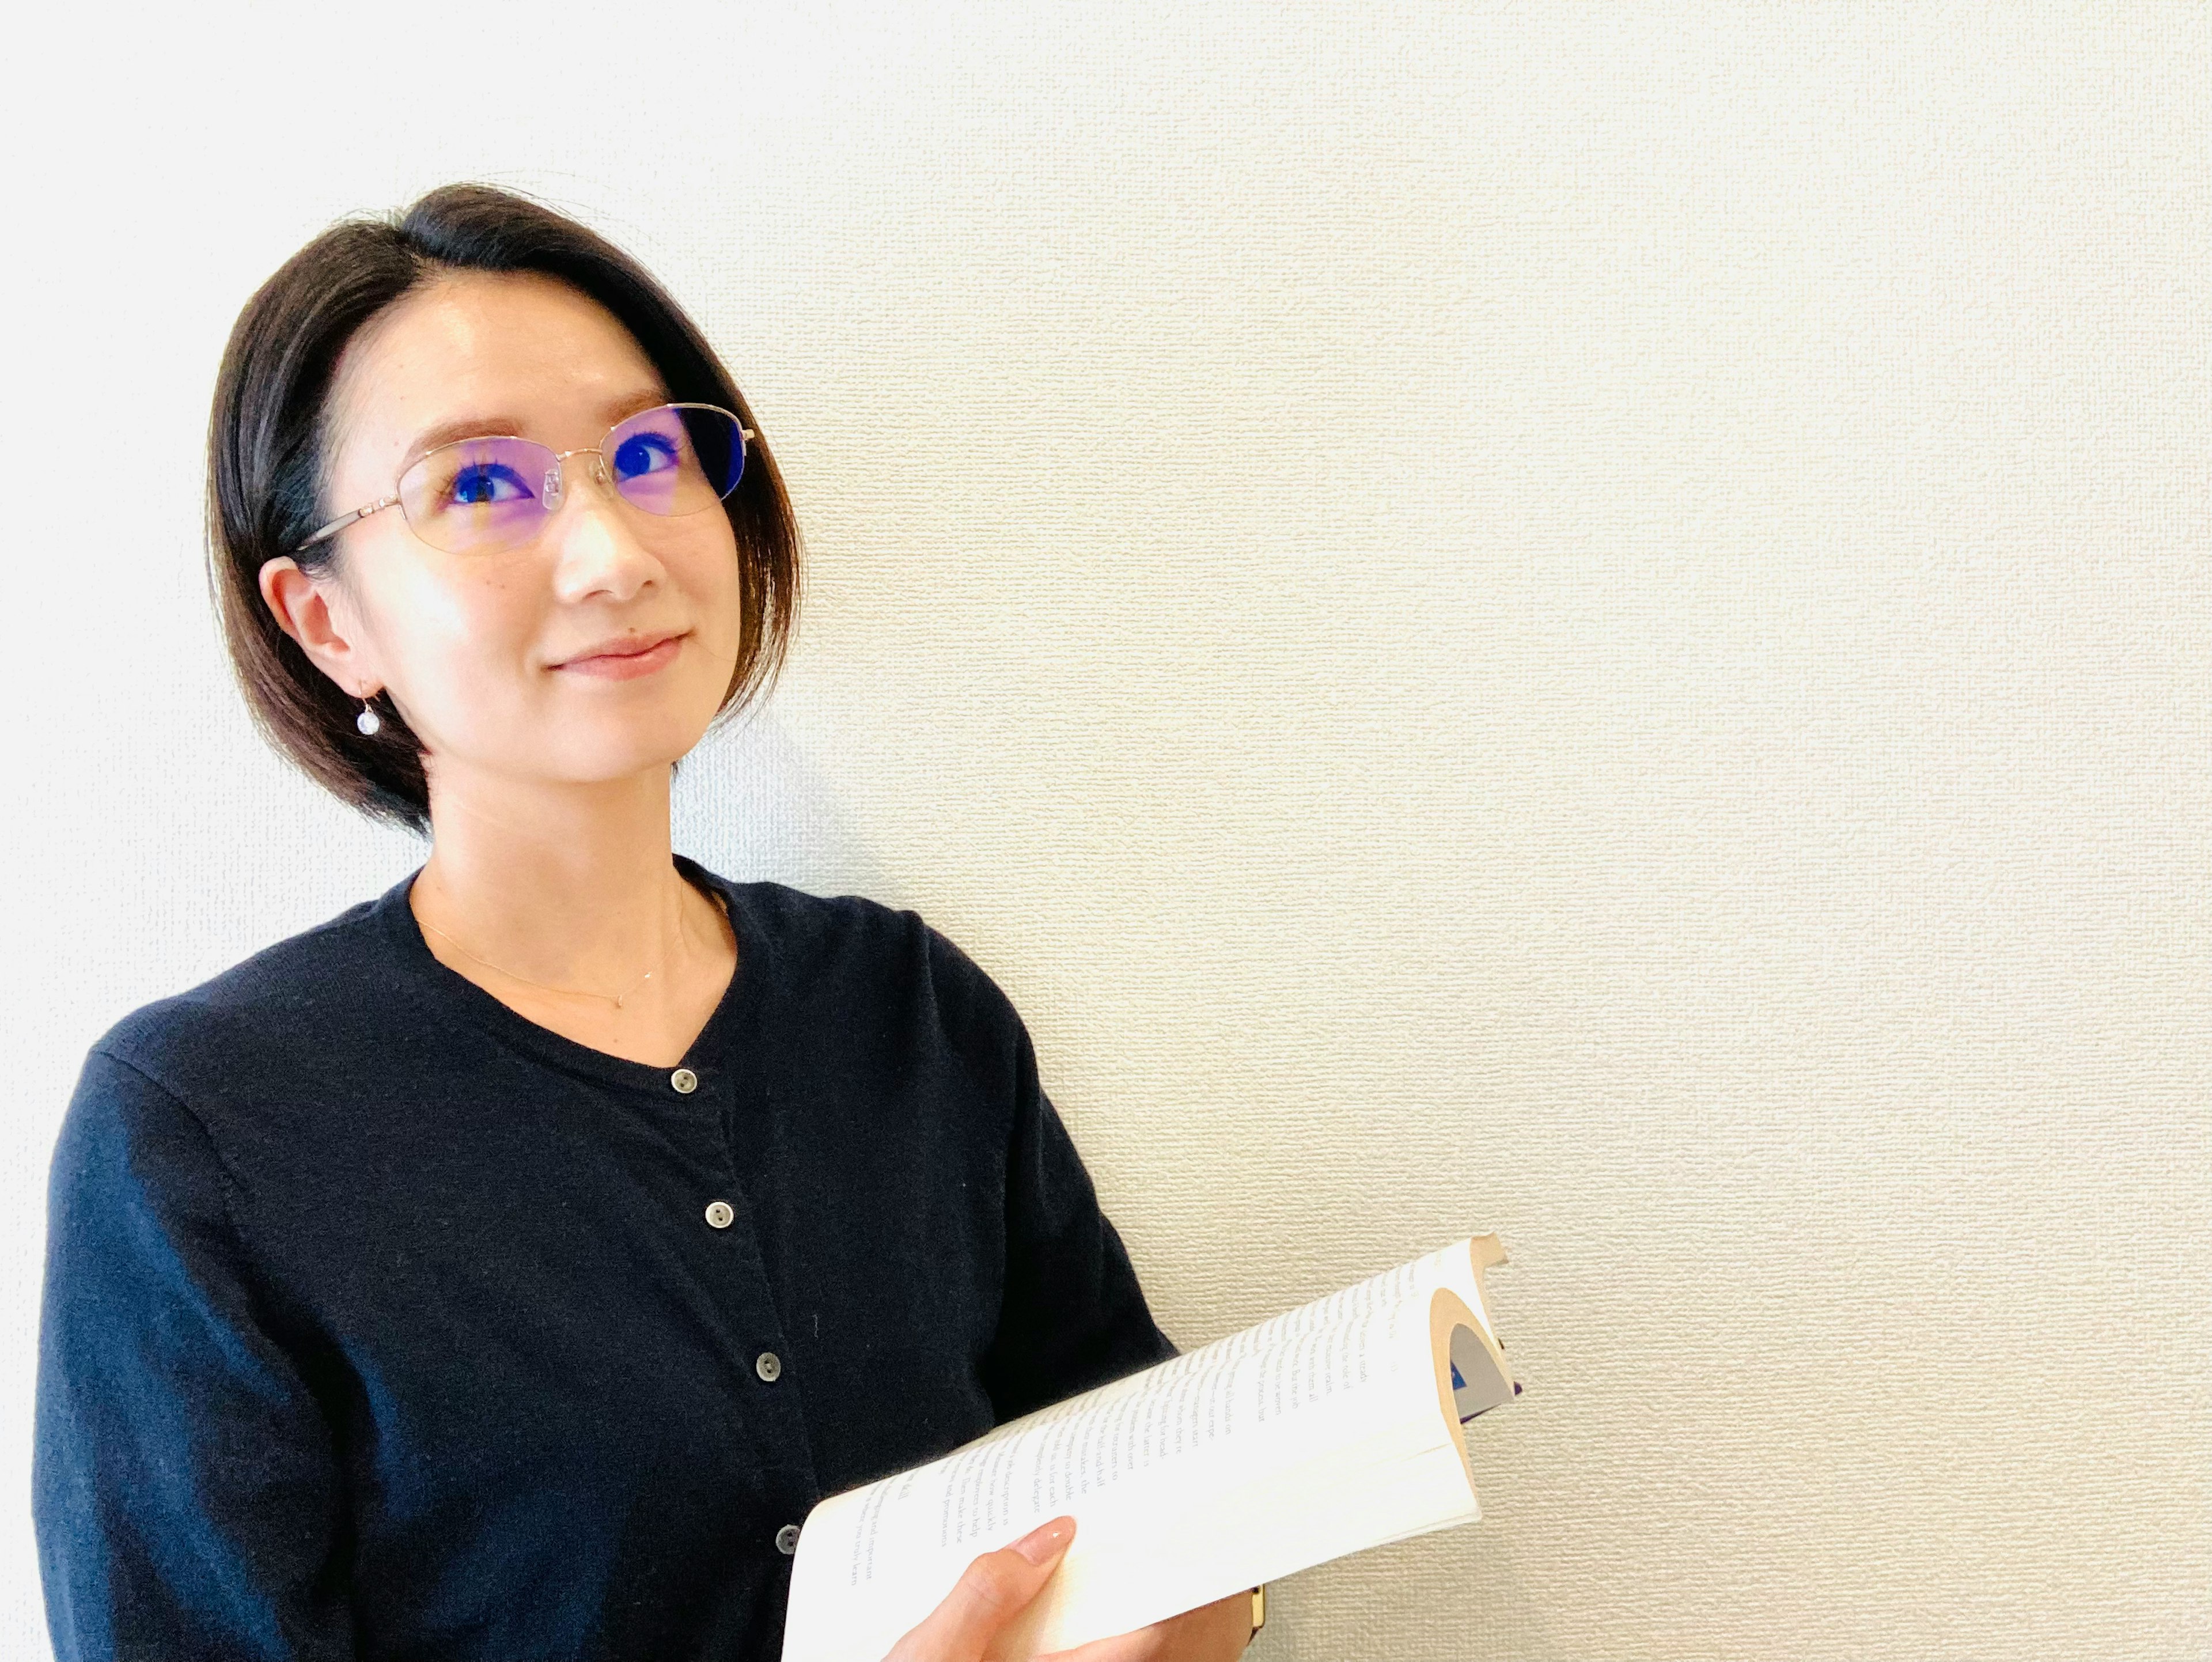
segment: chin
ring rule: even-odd
[[[597,734],[570,729],[547,770],[555,776],[580,782],[603,782],[627,777],[680,760],[703,738],[707,724],[702,721],[672,717],[664,722],[624,722],[619,730]]]

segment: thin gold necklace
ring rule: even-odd
[[[611,1001],[617,1009],[623,1008],[623,1001],[652,978],[655,971],[649,971],[619,995],[611,995],[599,992],[556,987],[520,976],[470,951],[448,933],[419,916],[416,921],[446,940],[465,956],[510,978],[534,987],[569,996],[586,996]]]

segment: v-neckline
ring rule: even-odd
[[[761,941],[735,885],[679,852],[672,855],[678,870],[696,886],[722,900],[737,945],[735,967],[720,999],[679,1062],[665,1066],[632,1060],[579,1042],[529,1019],[435,956],[413,914],[408,896],[422,867],[394,884],[374,907],[414,991],[432,1008],[548,1063],[614,1087],[667,1099],[672,1073],[688,1068],[702,1080],[713,1076],[712,1061],[725,1055],[756,977]]]

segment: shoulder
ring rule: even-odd
[[[92,1044],[86,1067],[88,1078],[118,1064],[185,1103],[228,1094],[348,1046],[349,1041],[375,1042],[372,1030],[379,1014],[390,1006],[394,967],[384,949],[374,913],[384,900],[365,900],[326,920],[266,947],[196,985],[140,1006],[118,1019]]]
[[[854,893],[822,895],[770,880],[741,881],[708,875],[744,915],[747,943],[772,953],[779,972],[793,980],[853,974],[911,953],[924,925],[918,913]]]
[[[811,1001],[830,1000],[853,1014],[869,1012],[926,1021],[963,1050],[993,1054],[1016,1042],[1021,1021],[1006,992],[966,950],[914,909],[898,907],[859,894],[817,895],[774,881],[734,882],[721,880],[734,904],[744,908],[748,940],[774,959],[769,970],[775,981]]]
[[[777,971],[794,982],[854,977],[919,977],[965,999],[999,989],[979,965],[947,934],[917,912],[855,893],[817,895],[773,880],[739,882],[718,879],[735,904],[744,906],[753,934],[775,955]]]

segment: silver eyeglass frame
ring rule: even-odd
[[[697,401],[670,401],[633,412],[611,423],[599,445],[553,453],[556,485],[545,510],[549,517],[558,511],[566,498],[566,458],[579,454],[592,454],[599,459],[596,472],[604,482],[607,477],[604,445],[615,430],[658,409],[707,409],[726,416],[736,425],[742,446],[757,439],[757,432],[744,426],[735,413],[720,406]],[[296,555],[336,534],[349,525],[401,502],[401,495],[395,493],[331,520],[288,552]],[[453,440],[434,447],[411,460],[402,471],[402,478],[428,458],[453,447],[480,443],[490,439],[510,439],[526,443],[538,443],[520,435],[486,434]]]

